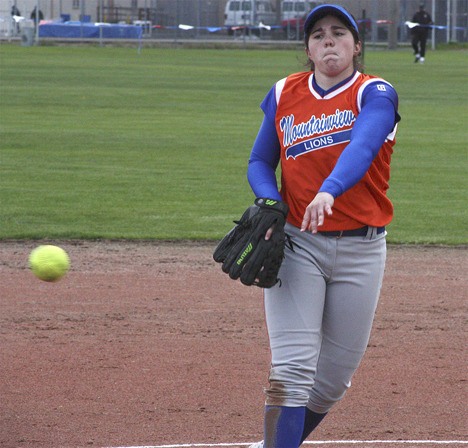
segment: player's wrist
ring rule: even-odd
[[[255,205],[259,207],[264,210],[269,210],[277,213],[281,213],[286,219],[289,211],[289,207],[284,201],[268,198],[259,197],[255,199]]]

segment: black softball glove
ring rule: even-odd
[[[254,205],[250,206],[244,213],[239,221],[234,221],[236,225],[220,242],[214,252],[213,257],[216,262],[222,263],[222,270],[235,280],[240,278],[242,283],[249,286],[254,285],[264,288],[270,288],[278,282],[278,273],[283,259],[286,236],[284,230],[287,215],[289,210],[287,204],[281,201],[264,198],[257,198]],[[265,235],[268,229],[273,226],[273,232],[269,240],[265,240]]]

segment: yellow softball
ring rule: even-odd
[[[55,282],[62,278],[68,271],[70,267],[70,261],[67,252],[58,246],[50,245],[42,245],[37,247],[30,253],[29,260],[29,266],[34,275],[41,280],[49,282]]]

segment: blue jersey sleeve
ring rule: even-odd
[[[393,130],[400,117],[398,113],[398,96],[393,87],[389,84],[376,81],[365,88],[362,96],[361,111],[356,120],[352,130],[350,142],[340,156],[334,168],[320,188],[320,192],[328,192],[336,198],[355,185],[366,173],[387,137]]]
[[[255,141],[250,155],[247,172],[247,177],[250,185],[256,197],[265,197],[278,200],[282,199],[278,190],[278,186],[276,176],[276,171],[280,158],[280,143],[277,135],[275,123],[276,105],[275,88],[273,87],[262,102],[261,107],[264,113],[264,118]]]

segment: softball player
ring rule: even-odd
[[[264,117],[249,160],[248,179],[255,196],[286,201],[290,210],[285,230],[292,239],[279,273],[280,283],[264,291],[266,320],[272,357],[264,414],[264,441],[251,446],[269,448],[298,448],[335,404],[342,399],[366,350],[383,277],[386,255],[385,226],[392,220],[393,208],[387,196],[391,157],[399,115],[397,111],[398,97],[393,87],[383,79],[360,73],[358,61],[361,50],[358,27],[354,18],[340,5],[323,4],[310,11],[304,26],[306,51],[312,71],[293,74],[275,84],[261,104]],[[281,189],[277,185],[275,171],[281,165]]]
[[[417,26],[411,29],[411,35],[412,37],[411,42],[414,53],[415,58],[414,62],[424,63],[425,59],[426,49],[426,45],[429,32],[430,28],[427,26],[433,24],[432,17],[424,10],[425,2],[420,2],[419,10],[415,13],[412,19],[413,23],[417,23],[421,26]]]

